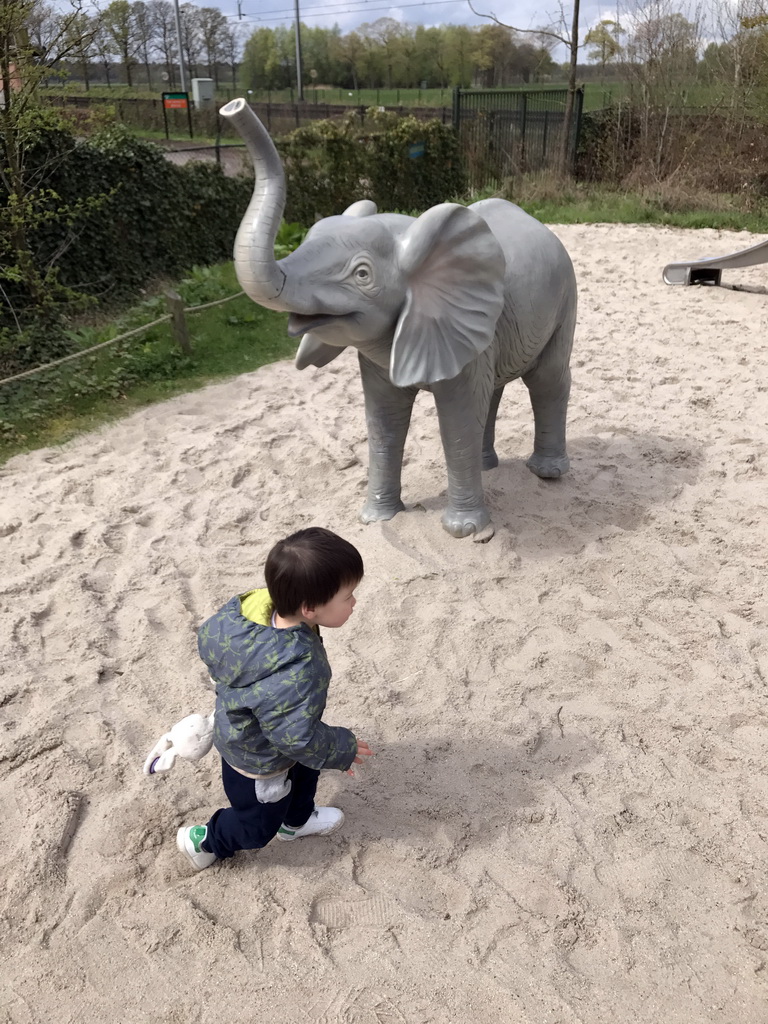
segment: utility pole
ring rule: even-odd
[[[179,63],[181,90],[183,92],[187,92],[182,44],[181,25],[179,6],[178,0],[174,0],[177,41],[179,52]]]
[[[299,102],[304,100],[302,75],[302,59],[301,48],[300,21],[299,0],[295,0],[295,25],[296,47],[297,82],[298,98]]]

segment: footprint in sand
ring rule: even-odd
[[[344,929],[352,927],[365,927],[386,928],[396,923],[402,916],[400,909],[393,901],[384,896],[377,895],[357,900],[347,900],[331,897],[316,899],[313,903],[309,914],[310,923],[319,924],[332,929]]]

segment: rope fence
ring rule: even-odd
[[[186,314],[193,314],[225,303],[245,295],[243,291],[206,303],[186,308],[177,293],[169,291],[164,294],[171,311],[155,320],[88,348],[12,376],[0,380],[0,386],[8,383],[26,378],[53,367],[63,364],[130,338],[165,322],[171,321],[175,340],[187,354],[191,353],[191,348],[184,318]]]

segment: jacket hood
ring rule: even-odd
[[[270,625],[273,605],[266,589],[253,591],[234,597],[198,629],[198,651],[214,681],[235,688],[246,687],[261,679],[272,675],[306,657],[308,640],[315,633],[305,624],[278,630]]]

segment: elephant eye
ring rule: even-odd
[[[354,273],[354,278],[357,284],[366,285],[370,283],[372,279],[370,268],[367,265],[363,264],[355,268]]]

